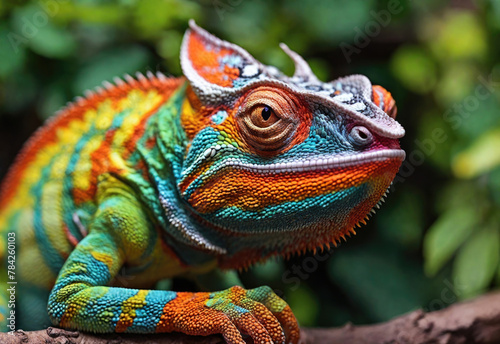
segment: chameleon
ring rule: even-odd
[[[178,78],[150,72],[118,78],[76,98],[39,129],[25,145],[2,183],[0,198],[0,254],[5,258],[7,243],[15,243],[16,327],[39,329],[51,323],[59,327],[99,333],[160,333],[176,331],[191,335],[221,334],[228,344],[243,344],[249,336],[257,343],[297,343],[301,332],[291,308],[267,286],[244,290],[231,272],[277,256],[287,257],[292,254],[326,248],[352,234],[382,200],[406,155],[399,143],[405,129],[395,120],[397,109],[391,93],[359,74],[322,83],[313,73],[306,61],[282,42],[281,47],[296,64],[293,76],[285,75],[275,67],[262,64],[241,47],[215,37],[191,21],[181,44],[180,57],[183,76]],[[187,292],[166,290],[162,281],[181,276],[215,287]],[[4,323],[8,316],[7,295],[2,296],[1,306]]]

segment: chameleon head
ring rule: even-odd
[[[178,185],[180,195],[203,220],[214,233],[224,233],[219,237],[231,237],[224,245],[232,260],[242,265],[276,254],[283,255],[327,245],[352,232],[354,227],[365,219],[374,206],[382,199],[406,154],[400,149],[398,139],[404,135],[404,129],[395,120],[396,106],[389,92],[379,86],[373,86],[365,76],[355,75],[324,83],[317,79],[305,61],[282,43],[281,48],[295,61],[296,71],[292,77],[285,76],[275,68],[263,65],[242,48],[214,37],[191,22],[183,42],[181,54],[182,68],[189,82],[188,95],[182,109],[181,122],[189,142]]]

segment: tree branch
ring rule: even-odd
[[[361,344],[387,343],[396,344],[470,344],[474,343],[483,344],[491,344],[500,343],[500,291],[482,296],[474,300],[455,304],[445,309],[428,313],[418,310],[383,323],[363,326],[346,325],[340,328],[321,329],[309,328],[303,328],[301,342],[305,344],[325,343],[338,344],[352,343]],[[98,335],[68,331],[52,328],[44,330],[30,332],[18,331],[12,334],[0,333],[0,342],[7,344],[22,343],[107,344],[190,344],[194,343],[209,344],[225,343],[221,336],[194,337],[176,333],[171,334],[141,335],[118,334]]]
[[[454,304],[445,309],[428,313],[418,310],[391,320],[385,323],[365,326],[359,326],[347,325],[341,328],[327,329],[306,329],[303,336],[306,343],[352,343],[361,344],[376,343],[411,344],[419,343],[424,344],[500,344],[500,292],[484,295],[471,301]]]

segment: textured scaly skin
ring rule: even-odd
[[[241,48],[218,39],[191,23],[182,46],[181,61],[186,79],[167,78],[162,75],[127,79],[76,100],[37,132],[22,151],[3,183],[0,198],[1,249],[5,249],[7,233],[16,233],[19,327],[43,327],[50,316],[51,323],[66,328],[97,332],[149,333],[178,331],[195,335],[222,334],[228,343],[244,343],[242,334],[249,334],[256,343],[297,343],[300,331],[290,307],[267,287],[247,290],[237,286],[218,292],[177,292],[152,289],[159,280],[181,275],[196,276],[221,268],[241,268],[274,255],[283,255],[326,246],[353,232],[383,196],[405,156],[397,141],[405,132],[394,119],[396,112],[391,94],[358,75],[326,83],[319,82],[302,59],[283,45],[296,64],[296,74],[291,78],[259,63]]]

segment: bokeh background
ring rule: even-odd
[[[113,77],[137,71],[161,71],[169,75],[180,75],[179,48],[188,19],[194,18],[198,24],[222,38],[239,44],[264,63],[274,65],[289,74],[293,73],[293,63],[277,46],[283,41],[307,59],[320,79],[329,80],[348,74],[361,73],[390,90],[397,102],[399,120],[408,131],[401,143],[408,156],[383,206],[368,224],[358,231],[358,235],[330,251],[319,255],[307,254],[287,261],[275,260],[240,274],[247,287],[269,284],[290,303],[303,326],[338,326],[350,321],[357,324],[379,322],[415,309],[436,310],[500,286],[500,1],[372,0],[322,0],[308,1],[220,0],[192,1],[170,0],[32,0],[0,1],[0,178],[4,175],[24,141],[49,117],[73,98]]]

